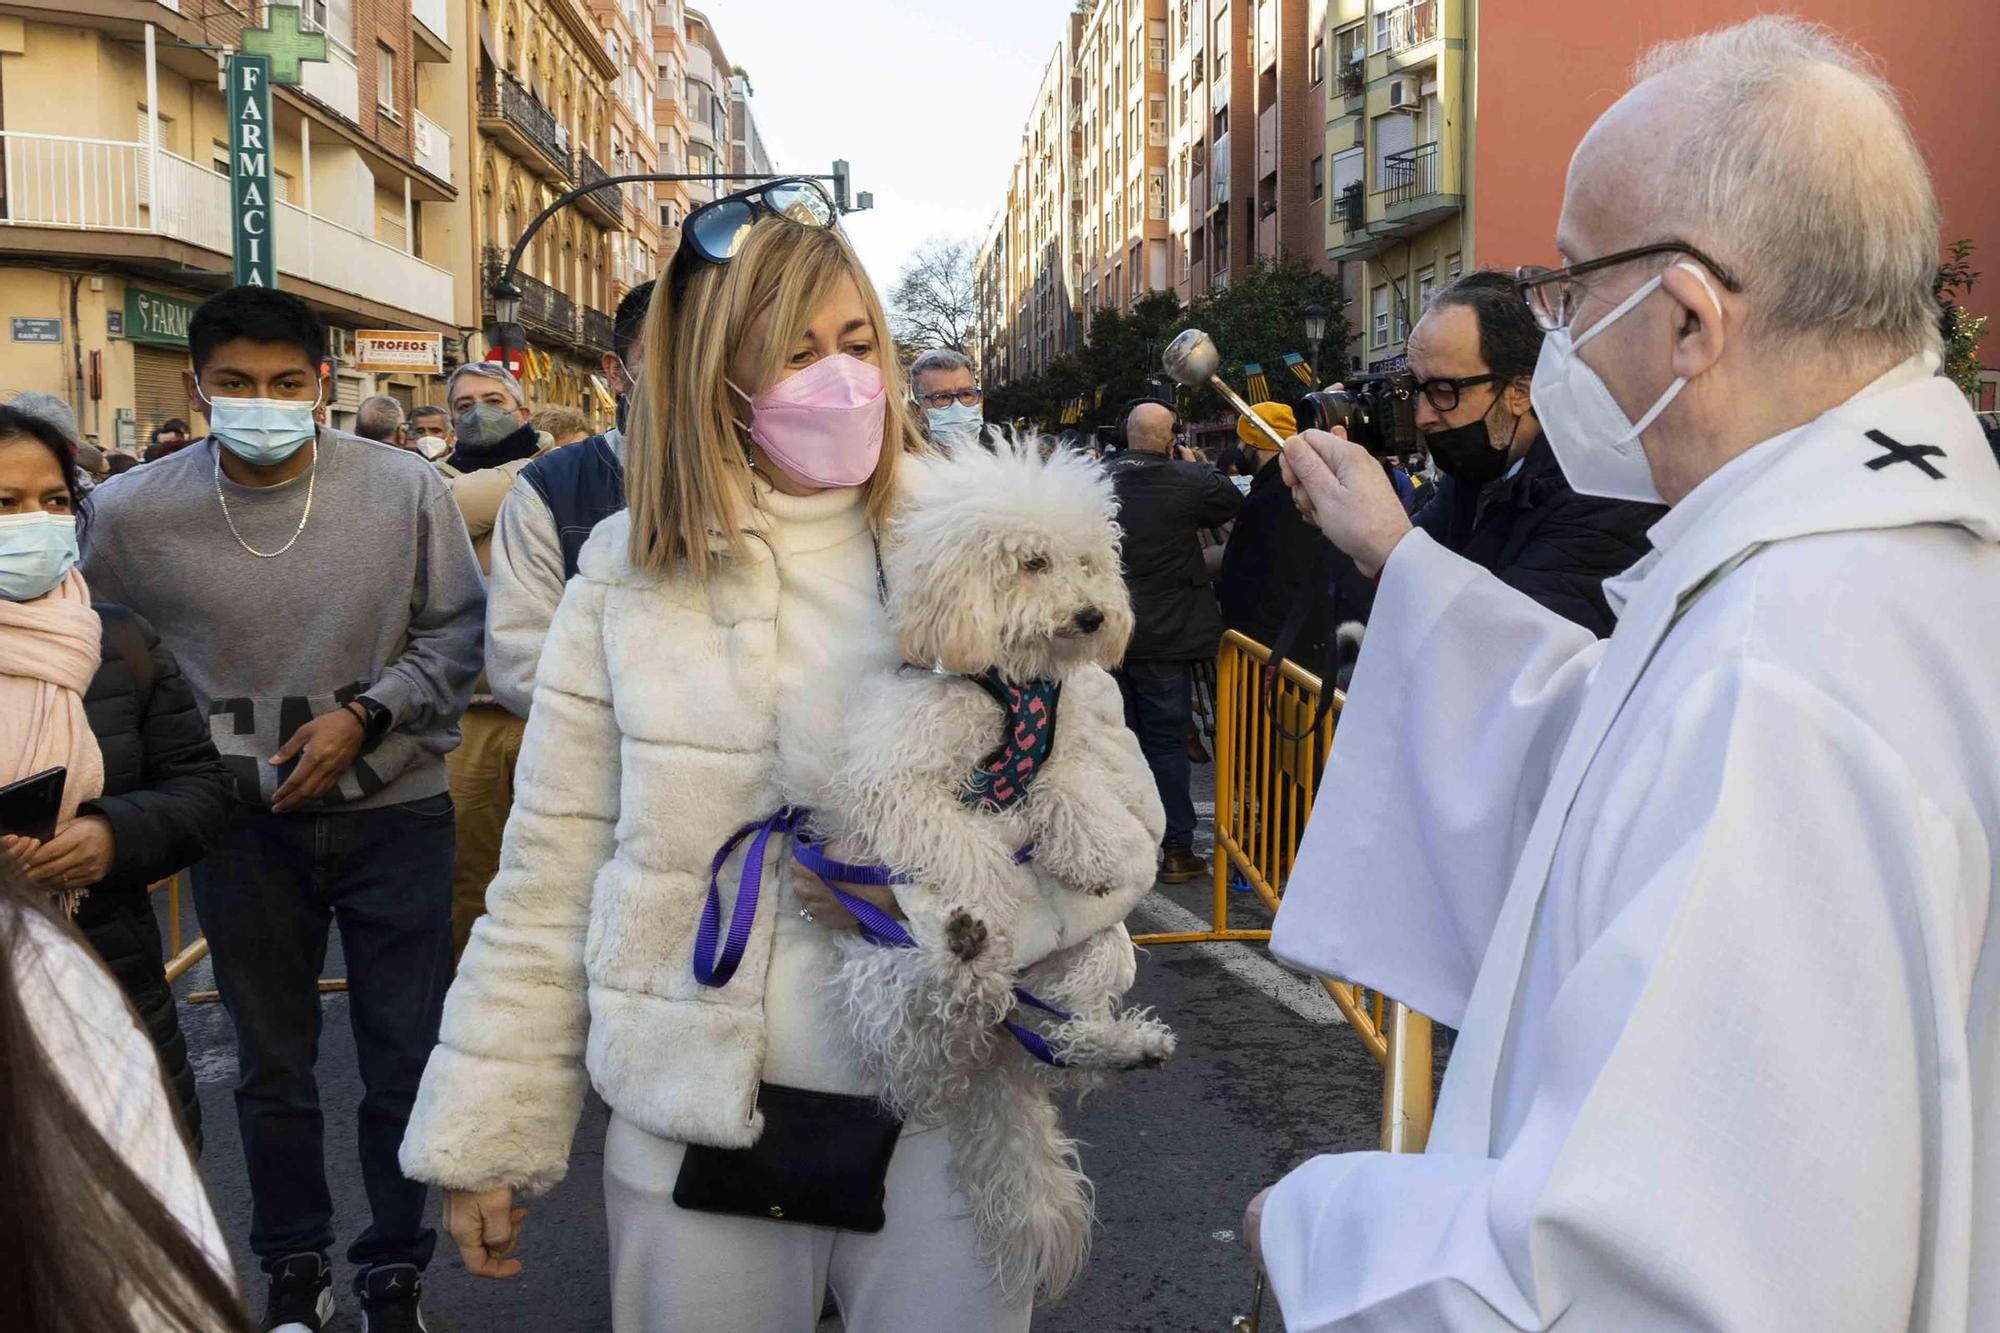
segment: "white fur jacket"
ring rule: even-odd
[[[742,559],[725,559],[707,584],[635,571],[626,560],[629,519],[622,513],[602,522],[586,547],[548,635],[516,775],[516,795],[497,874],[446,1002],[439,1044],[430,1057],[400,1155],[407,1176],[448,1188],[481,1189],[503,1184],[534,1194],[561,1180],[588,1079],[618,1114],[659,1137],[724,1147],[748,1146],[762,1130],[753,1106],[765,1055],[763,998],[777,895],[766,887],[737,977],[719,990],[695,982],[691,958],[713,852],[740,826],[776,810],[776,619],[780,583],[772,554],[756,540]],[[1049,887],[1039,938],[1017,940],[1017,962],[1035,962],[1120,922],[1145,890],[1093,896]],[[1108,674],[1092,668],[1066,686],[1063,708],[1099,711],[1113,730],[1123,725],[1119,692]],[[1152,778],[1134,741],[1115,756],[1125,788],[1152,796]],[[1135,815],[1134,844],[1157,845],[1157,798]]]

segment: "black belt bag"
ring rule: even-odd
[[[752,1147],[730,1150],[689,1144],[674,1187],[673,1203],[686,1210],[772,1219],[872,1234],[883,1229],[886,1176],[903,1123],[872,1097],[825,1093],[760,1083],[756,1100],[765,1122],[761,1137]]]

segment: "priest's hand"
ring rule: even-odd
[[[1348,554],[1365,577],[1377,577],[1397,543],[1411,530],[1412,524],[1381,463],[1337,429],[1331,433],[1309,430],[1287,441],[1281,454],[1282,475],[1302,513],[1336,546]]]

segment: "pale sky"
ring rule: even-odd
[[[709,16],[731,63],[744,66],[754,90],[753,110],[777,170],[827,173],[836,157],[850,160],[853,191],[873,191],[874,210],[848,216],[845,226],[884,294],[907,256],[930,234],[960,235],[977,243],[1003,200],[1006,182],[1044,67],[1056,48],[1072,0],[708,0],[694,6]]]

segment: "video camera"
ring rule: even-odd
[[[1327,431],[1342,427],[1348,439],[1378,457],[1407,454],[1419,444],[1411,379],[1405,372],[1352,374],[1344,377],[1341,388],[1311,392],[1303,395],[1302,406],[1313,421],[1300,420],[1300,426]]]

